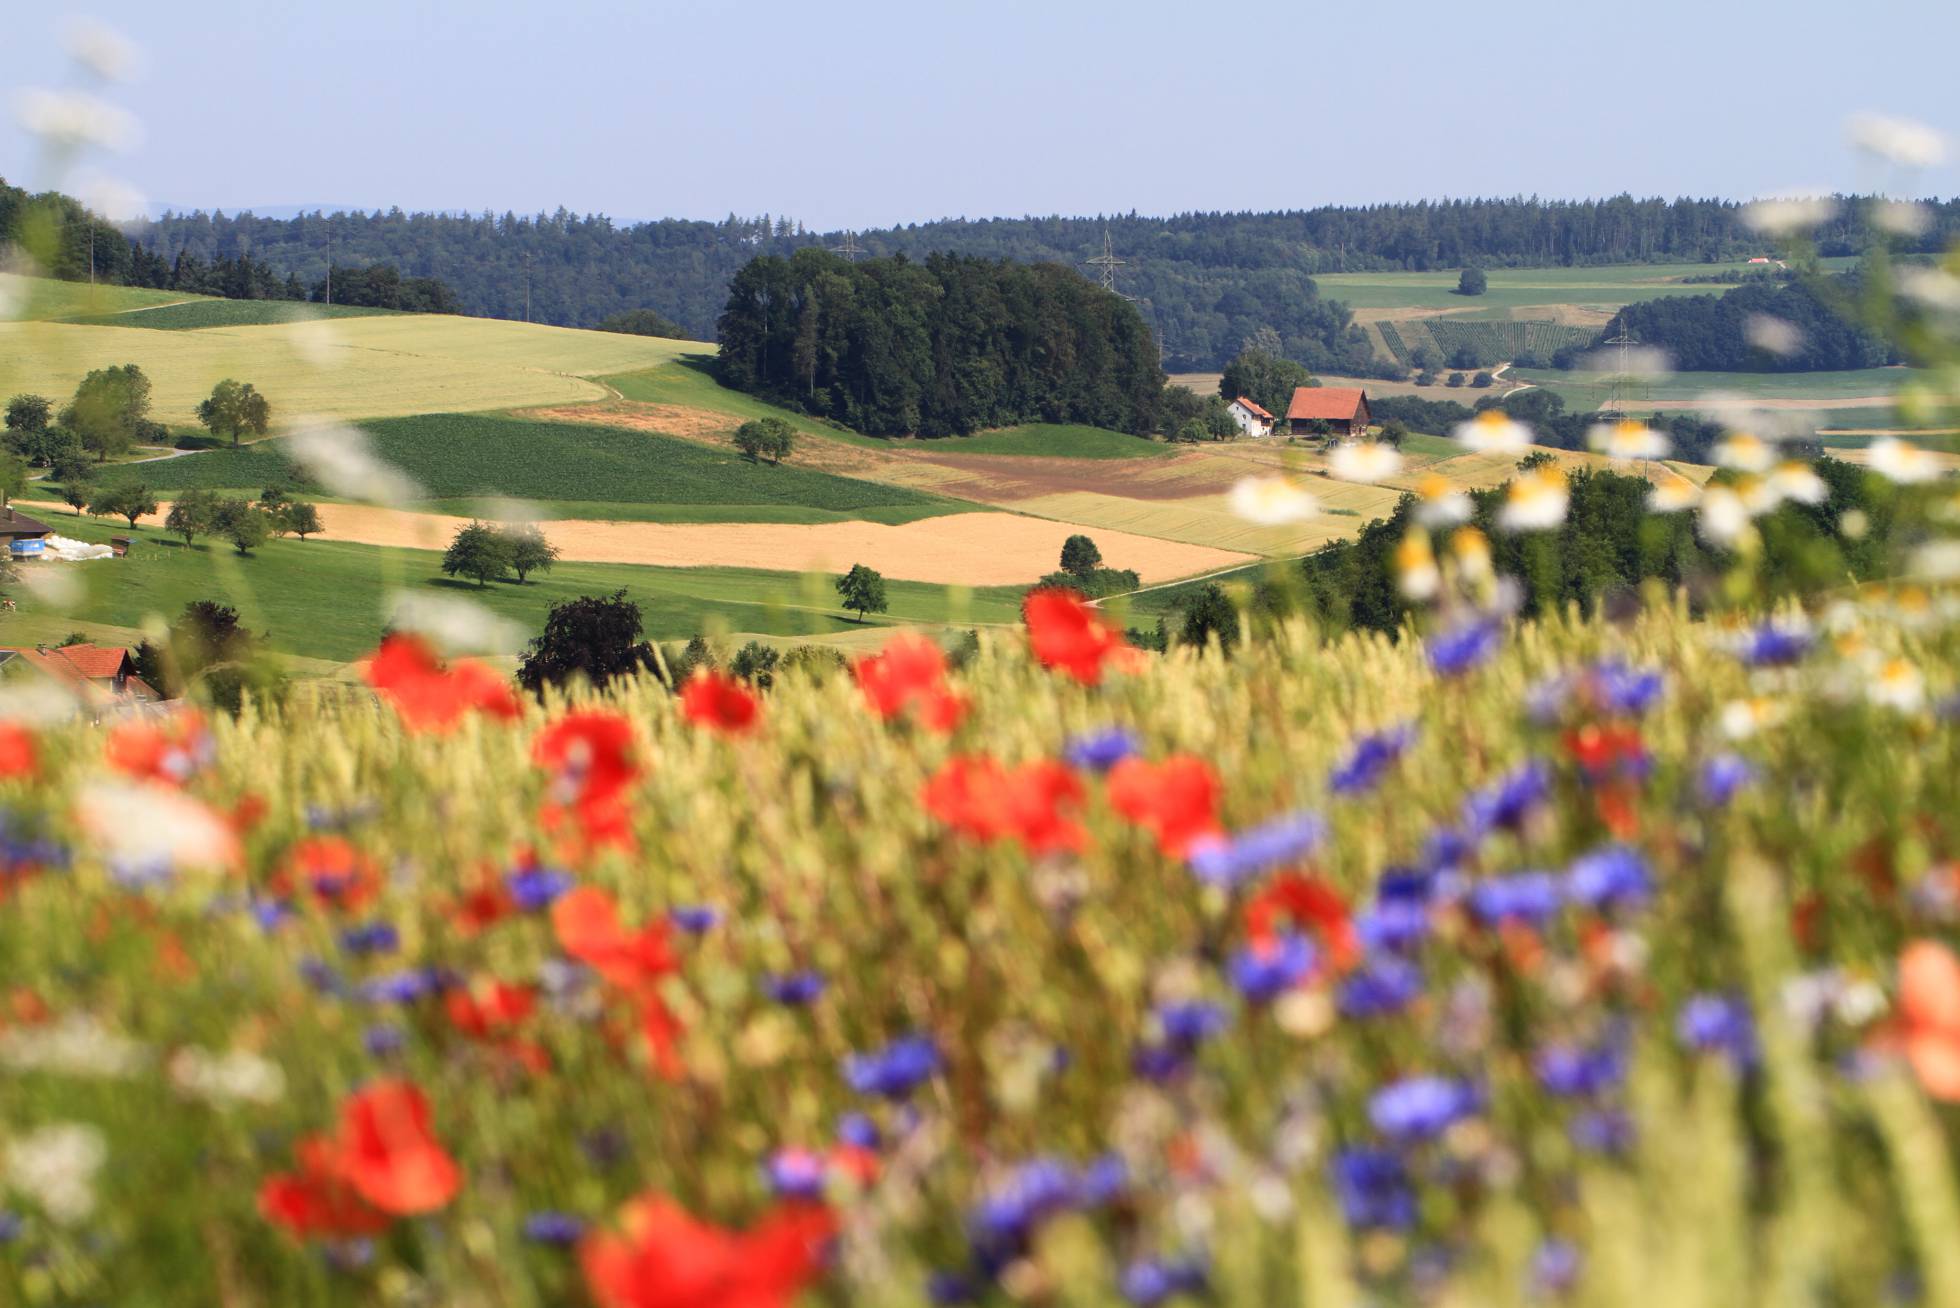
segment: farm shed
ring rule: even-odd
[[[8,506],[0,514],[0,542],[4,542],[8,556],[19,558],[40,556],[45,550],[52,528]]]
[[[1324,423],[1333,434],[1348,437],[1361,435],[1372,423],[1372,416],[1365,391],[1359,388],[1335,387],[1298,387],[1295,391],[1287,413],[1288,430],[1295,435],[1311,434],[1314,423]]]

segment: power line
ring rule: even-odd
[[[1097,268],[1099,284],[1103,289],[1120,294],[1116,289],[1115,274],[1117,268],[1127,266],[1128,261],[1114,255],[1111,235],[1106,226],[1104,233],[1102,254],[1085,260],[1086,265]]]
[[[859,255],[867,252],[856,243],[854,231],[847,231],[842,244],[835,247],[830,247],[830,252],[842,255],[847,261],[854,262]]]

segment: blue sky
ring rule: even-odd
[[[109,92],[144,124],[143,142],[101,165],[153,201],[229,209],[302,203],[532,211],[560,206],[630,218],[785,213],[822,228],[1005,214],[1287,208],[1455,195],[1760,194],[1796,187],[1960,193],[1960,101],[1951,66],[1960,49],[1960,3],[1692,3],[1479,5],[1308,0],[1102,1],[842,0],[821,4],[560,0],[553,3],[231,0],[61,5],[14,0],[0,57],[0,88],[70,83],[61,39],[68,15],[92,14],[127,34],[145,53],[136,79]],[[1950,137],[1946,164],[1914,179],[1886,178],[1845,145],[1844,120],[1861,109],[1922,120]],[[34,186],[50,180],[9,109],[0,132],[0,176]]]

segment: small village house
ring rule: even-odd
[[[1286,414],[1288,432],[1293,435],[1310,435],[1323,429],[1339,437],[1359,437],[1372,425],[1372,415],[1365,391],[1359,388],[1337,387],[1297,387]]]
[[[138,675],[128,649],[82,643],[64,646],[0,647],[0,679],[18,676],[43,678],[73,695],[84,711],[98,719],[106,713],[126,711],[162,701],[162,696]]]
[[[1271,413],[1249,398],[1241,396],[1228,405],[1228,412],[1244,436],[1264,437],[1272,434],[1276,421]]]
[[[47,538],[53,529],[9,506],[0,511],[0,543],[5,545],[7,556],[15,558],[36,558],[45,552]]]

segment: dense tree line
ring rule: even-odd
[[[1857,295],[1859,278],[1850,275],[1774,283],[1749,282],[1723,294],[1667,297],[1624,306],[1601,333],[1601,342],[1626,331],[1643,344],[1666,350],[1674,368],[1684,371],[1750,371],[1777,372],[1861,369],[1900,361],[1883,336],[1855,322],[1841,306]],[[1766,338],[1755,327],[1767,320],[1793,330],[1789,334]],[[1766,348],[1765,339],[1781,348]]]
[[[167,290],[232,299],[312,301],[420,312],[461,313],[464,306],[453,290],[434,277],[403,277],[392,264],[328,265],[310,289],[295,271],[277,272],[269,261],[255,257],[248,245],[208,253],[183,245],[167,253],[146,235],[134,237],[88,211],[78,200],[56,192],[33,195],[0,181],[0,245],[17,243],[43,252],[46,273],[58,279]]]
[[[1143,435],[1154,429],[1163,380],[1152,335],[1133,305],[1062,266],[935,254],[918,263],[902,256],[852,262],[821,250],[803,249],[788,257],[761,255],[737,273],[717,327],[721,381],[870,434],[942,436],[1025,422],[1084,423]]]
[[[1483,199],[1324,208],[1277,213],[1191,213],[1162,219],[1138,216],[956,219],[855,233],[858,246],[875,256],[905,255],[916,262],[935,252],[1076,265],[1100,251],[1105,230],[1128,265],[1118,271],[1119,289],[1133,296],[1162,342],[1170,370],[1222,367],[1262,327],[1279,337],[1280,351],[1318,371],[1365,374],[1376,365],[1343,304],[1321,297],[1313,275],[1341,271],[1576,265],[1653,261],[1723,261],[1763,253],[1765,242],[1741,225],[1737,201],[1618,197],[1599,200]],[[756,255],[838,245],[844,233],[817,233],[781,216],[625,224],[561,209],[549,214],[313,213],[287,219],[196,213],[167,215],[139,239],[167,259],[186,249],[203,261],[249,254],[311,285],[332,261],[393,264],[409,275],[436,277],[454,287],[467,313],[515,319],[523,310],[528,273],[532,320],[585,327],[636,309],[655,309],[701,339],[711,339],[734,274]],[[1862,205],[1848,204],[1817,233],[1822,254],[1857,254],[1871,243]],[[1960,199],[1930,204],[1931,226],[1907,248],[1936,253],[1960,232]]]
[[[1390,396],[1369,400],[1373,416],[1384,425],[1398,424],[1410,431],[1444,435],[1493,406],[1532,429],[1535,443],[1553,448],[1576,451],[1588,449],[1591,429],[1599,423],[1618,420],[1618,413],[1571,413],[1561,397],[1540,387],[1499,397],[1483,397],[1473,406],[1412,396]],[[1713,461],[1712,448],[1726,434],[1726,429],[1693,413],[1653,414],[1648,422],[1670,439],[1671,457],[1704,465]],[[1791,457],[1816,457],[1823,448],[1813,439],[1787,439],[1782,446]]]

